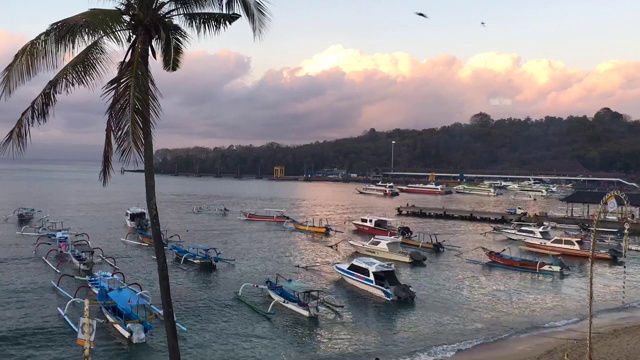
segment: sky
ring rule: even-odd
[[[432,1],[330,0],[272,0],[270,6],[274,20],[261,41],[254,41],[249,25],[242,18],[218,38],[193,39],[180,71],[168,75],[155,65],[154,72],[162,94],[163,117],[157,129],[156,147],[225,146],[232,144],[263,144],[271,141],[294,144],[358,135],[367,129],[428,128],[468,121],[470,116],[483,110],[495,118],[591,115],[604,105],[640,120],[640,41],[639,2],[623,0],[607,2],[589,0],[487,1],[463,0]],[[104,134],[104,104],[98,91],[80,91],[60,98],[53,120],[32,132],[33,146],[28,153],[40,155],[81,153],[89,157],[99,153]],[[21,45],[52,22],[93,7],[109,6],[107,1],[65,0],[28,0],[28,10],[22,2],[6,2],[0,15],[0,67],[4,67]],[[7,101],[0,100],[0,134],[5,134],[47,79],[44,75],[26,85]],[[413,14],[417,11],[428,14],[429,20]]]

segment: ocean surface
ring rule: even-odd
[[[587,311],[587,260],[565,259],[573,267],[570,276],[559,278],[489,268],[464,262],[464,258],[483,259],[477,245],[502,250],[506,245],[482,234],[490,229],[489,224],[425,219],[399,218],[416,232],[438,233],[446,243],[460,248],[439,254],[427,253],[427,267],[396,264],[399,280],[412,285],[418,295],[414,305],[386,302],[347,285],[328,265],[302,271],[296,265],[350,261],[354,253],[347,243],[340,244],[337,251],[327,246],[346,238],[367,238],[354,232],[349,220],[368,214],[395,216],[395,207],[407,204],[500,211],[515,205],[524,205],[531,211],[557,210],[561,203],[553,198],[524,204],[511,201],[508,196],[488,197],[469,195],[428,196],[404,194],[392,199],[359,195],[353,190],[358,184],[290,182],[156,176],[161,225],[170,234],[178,233],[186,243],[217,246],[225,256],[237,259],[234,265],[220,264],[216,271],[207,273],[170,264],[169,269],[176,317],[189,331],[179,333],[183,359],[419,359],[441,359],[482,342],[534,332],[583,319]],[[118,174],[106,188],[98,180],[99,163],[88,162],[4,160],[0,160],[0,215],[8,214],[20,206],[33,207],[90,235],[92,244],[115,257],[128,282],[138,282],[160,303],[155,261],[151,249],[121,242],[126,233],[123,215],[131,205],[145,205],[143,174]],[[73,332],[55,310],[66,301],[49,284],[59,276],[39,258],[48,250],[38,248],[38,255],[33,254],[34,237],[15,235],[20,228],[13,219],[0,223],[0,319],[0,359],[72,359],[82,357]],[[310,320],[277,306],[276,315],[269,321],[233,297],[244,282],[261,283],[278,273],[308,283],[332,294],[345,306],[338,314],[323,312],[318,321]],[[621,290],[626,268],[599,261],[596,265],[595,305],[599,311],[619,311],[640,299],[637,255],[632,252],[627,260],[625,296]],[[145,344],[129,345],[105,324],[98,324],[93,359],[162,359],[167,357],[163,324],[155,321],[153,334]],[[280,225],[239,220],[239,210],[258,210],[277,207],[298,220],[326,218],[343,233],[322,237],[286,230]],[[209,203],[224,203],[232,212],[227,216],[191,213],[192,207]],[[255,301],[266,308],[270,303],[266,295],[255,290]],[[83,282],[65,279],[61,285],[73,290]],[[92,315],[102,319],[96,308]]]

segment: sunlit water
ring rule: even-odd
[[[504,196],[492,198],[469,195],[429,196],[404,194],[392,200],[355,194],[356,184],[287,182],[157,176],[157,188],[162,227],[180,235],[185,242],[216,246],[237,262],[233,265],[222,264],[213,274],[169,265],[176,316],[189,330],[180,334],[180,346],[184,359],[429,359],[450,355],[458,349],[509,334],[520,334],[585,316],[588,262],[580,260],[567,261],[573,268],[570,276],[562,279],[488,268],[464,262],[465,258],[482,259],[477,246],[484,245],[500,251],[506,245],[480,234],[490,229],[488,224],[424,219],[401,218],[415,231],[434,232],[464,253],[449,251],[439,255],[428,254],[427,267],[396,266],[400,280],[413,286],[418,294],[414,305],[403,305],[378,299],[346,285],[328,265],[302,271],[294,265],[348,261],[353,257],[349,245],[343,242],[336,251],[326,246],[347,238],[367,239],[353,232],[348,219],[367,214],[395,216],[395,206],[409,204],[502,211],[509,206],[524,205],[531,211],[556,210],[561,203],[550,199],[520,204]],[[0,164],[0,210],[6,215],[19,206],[33,206],[90,234],[93,245],[116,257],[129,282],[139,282],[159,302],[156,268],[151,249],[127,245],[119,240],[126,232],[122,215],[129,206],[144,203],[143,174],[116,175],[109,187],[103,188],[97,180],[98,164],[86,163],[13,162],[4,160]],[[3,325],[0,329],[0,359],[67,359],[80,357],[80,347],[75,344],[75,335],[55,310],[66,302],[49,284],[57,276],[33,251],[34,238],[15,235],[18,226],[13,220],[0,224],[0,300]],[[260,283],[277,272],[327,290],[346,305],[339,315],[327,311],[315,322],[277,306],[275,318],[267,320],[233,297],[244,282]],[[154,331],[145,344],[129,345],[104,324],[99,324],[93,359],[150,359],[167,358],[163,325],[156,321]],[[279,207],[295,219],[327,218],[342,232],[327,238],[283,230],[283,226],[238,220],[239,211]],[[597,263],[596,297],[598,309],[621,307],[623,267]],[[631,303],[639,298],[636,257],[628,259],[626,300]],[[193,206],[212,202],[222,203],[234,211],[226,216],[191,213]],[[64,279],[63,285],[72,290],[82,282]],[[266,295],[255,298],[265,308],[270,304]]]

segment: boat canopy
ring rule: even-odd
[[[109,298],[116,303],[117,306],[124,311],[130,309],[134,306],[145,305],[150,305],[148,298],[142,295],[127,287],[124,287],[113,290],[108,293]]]
[[[375,259],[368,257],[359,257],[354,259],[353,263],[359,266],[364,267],[368,269],[373,272],[380,271],[394,270],[393,266],[389,264],[381,262]]]
[[[322,290],[316,289],[305,283],[300,282],[293,280],[288,280],[278,284],[279,285],[281,285],[287,289],[291,291],[299,293],[308,292],[317,292]]]

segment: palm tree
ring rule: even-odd
[[[99,178],[105,187],[113,174],[112,156],[115,150],[123,164],[144,162],[146,200],[151,222],[170,359],[179,359],[180,355],[173,311],[168,273],[155,194],[153,133],[161,113],[160,94],[149,66],[150,58],[161,61],[164,70],[170,72],[178,70],[186,47],[190,39],[189,31],[201,36],[217,35],[241,17],[237,11],[246,17],[253,31],[254,39],[259,39],[266,31],[271,18],[265,0],[105,0],[114,3],[114,8],[91,9],[56,22],[23,46],[0,75],[0,97],[7,99],[22,85],[44,72],[58,71],[25,110],[0,144],[0,155],[9,152],[16,156],[23,155],[30,140],[30,131],[33,126],[46,124],[59,95],[69,93],[78,88],[92,88],[98,86],[111,69],[113,49],[124,49],[124,56],[117,64],[115,76],[102,87],[102,97],[107,101],[105,140]]]

